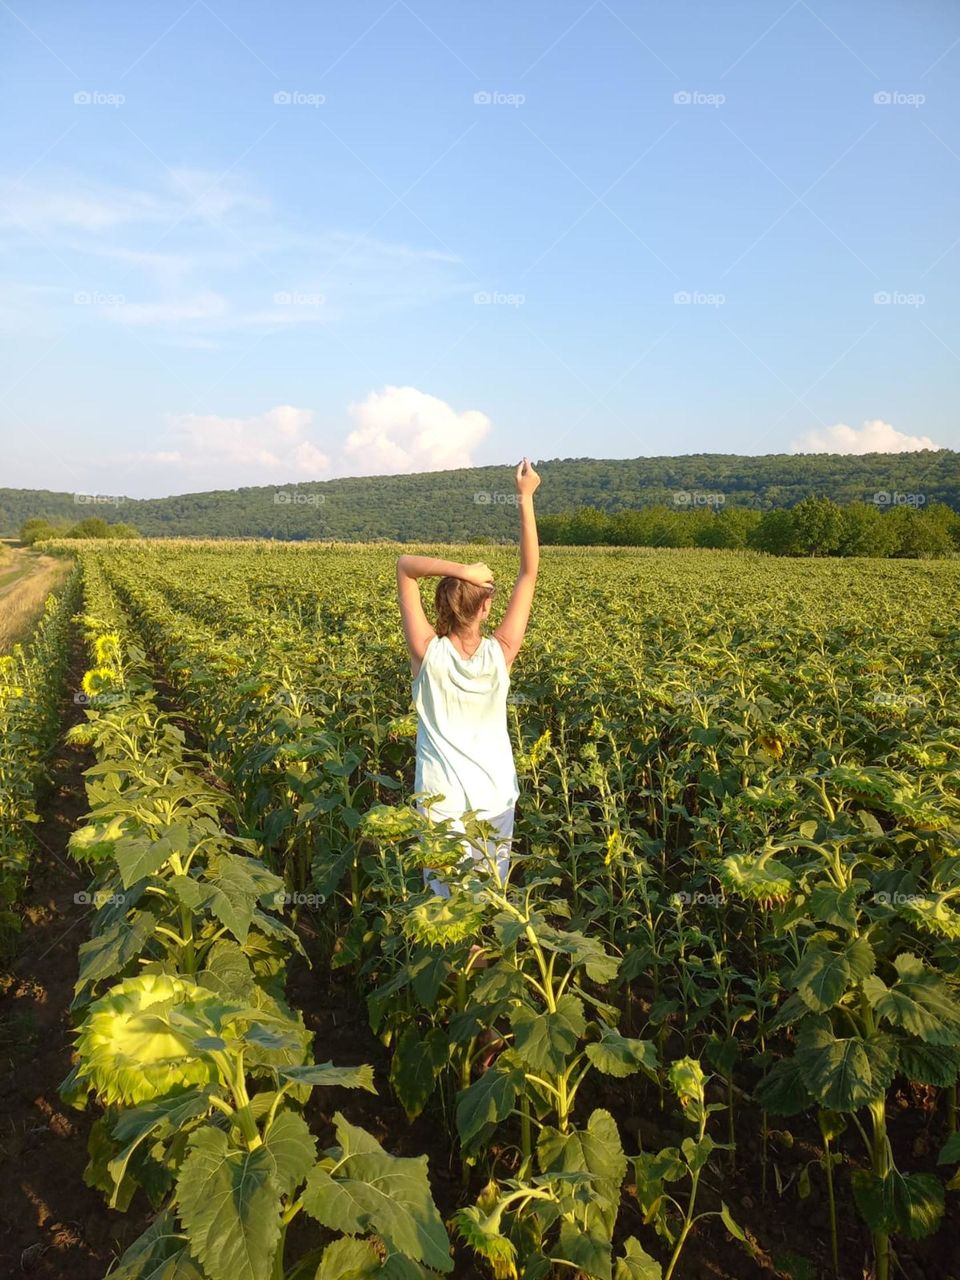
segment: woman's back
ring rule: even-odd
[[[418,718],[416,773],[416,791],[445,796],[430,811],[438,816],[459,818],[466,810],[477,809],[482,817],[493,817],[514,806],[518,796],[517,780],[506,718],[506,702],[511,682],[502,648],[497,638],[485,637],[469,659],[460,653],[448,636],[438,636],[430,640],[412,687]]]

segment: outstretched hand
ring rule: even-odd
[[[528,459],[525,456],[515,471],[515,479],[518,494],[522,496],[532,495],[541,483],[541,479]]]

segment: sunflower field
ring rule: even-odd
[[[679,1280],[684,1277],[959,1276],[957,1090],[960,1049],[960,561],[782,560],[747,552],[545,548],[530,630],[513,670],[508,712],[521,788],[511,875],[462,859],[457,836],[423,821],[413,803],[415,717],[394,589],[395,545],[135,542],[65,547],[78,564],[73,594],[82,716],[67,737],[85,763],[86,810],[69,843],[93,904],[77,954],[72,1067],[61,1096],[92,1119],[86,1177],[112,1211],[137,1215],[142,1229],[109,1274],[175,1280],[414,1280],[445,1275],[510,1280]],[[349,1061],[335,1061],[304,1015],[346,990],[364,1023]],[[488,562],[503,585],[517,568],[511,548],[423,549]],[[29,803],[1,810],[0,848],[17,849]],[[48,617],[50,685],[63,680],[64,643],[55,614]],[[440,868],[453,890],[447,899],[424,890],[422,867]],[[17,705],[18,671],[3,669],[0,709]]]

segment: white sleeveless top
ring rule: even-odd
[[[471,658],[463,658],[448,637],[435,636],[429,643],[411,688],[418,716],[415,790],[429,794],[442,794],[445,798],[431,807],[431,813],[443,818],[460,818],[465,811],[475,808],[481,818],[493,818],[512,808],[520,794],[506,718],[506,701],[511,681],[502,648],[495,638],[485,637]]]

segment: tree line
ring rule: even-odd
[[[37,542],[51,538],[78,539],[129,539],[141,537],[140,531],[134,526],[126,523],[109,523],[101,517],[90,517],[73,524],[55,524],[43,518],[34,518],[28,520],[21,526],[18,537],[21,543],[26,546],[32,546]]]
[[[908,502],[885,505],[858,501],[842,507],[828,497],[808,496],[791,508],[777,508],[762,512],[742,506],[684,507],[661,505],[609,513],[586,505],[567,515],[546,514],[537,519],[542,542],[547,545],[598,545],[751,549],[784,556],[854,556],[910,558],[946,558],[960,551],[960,515],[942,502],[927,506]]]
[[[186,537],[369,540],[385,539],[416,542],[515,541],[518,532],[512,465],[503,465],[424,473],[309,480],[147,499],[0,488],[0,533],[12,533],[36,516],[56,525],[72,525],[79,514],[77,502],[89,502],[86,511],[131,522],[147,537]],[[675,508],[679,501],[712,495],[727,509],[746,508],[761,512],[792,508],[811,494],[827,496],[844,507],[888,499],[891,507],[905,497],[960,510],[960,454],[944,450],[872,455],[783,455],[749,456],[710,454],[624,459],[557,458],[535,461],[544,481],[537,500],[538,512],[561,517],[587,507],[612,514],[656,507]]]

